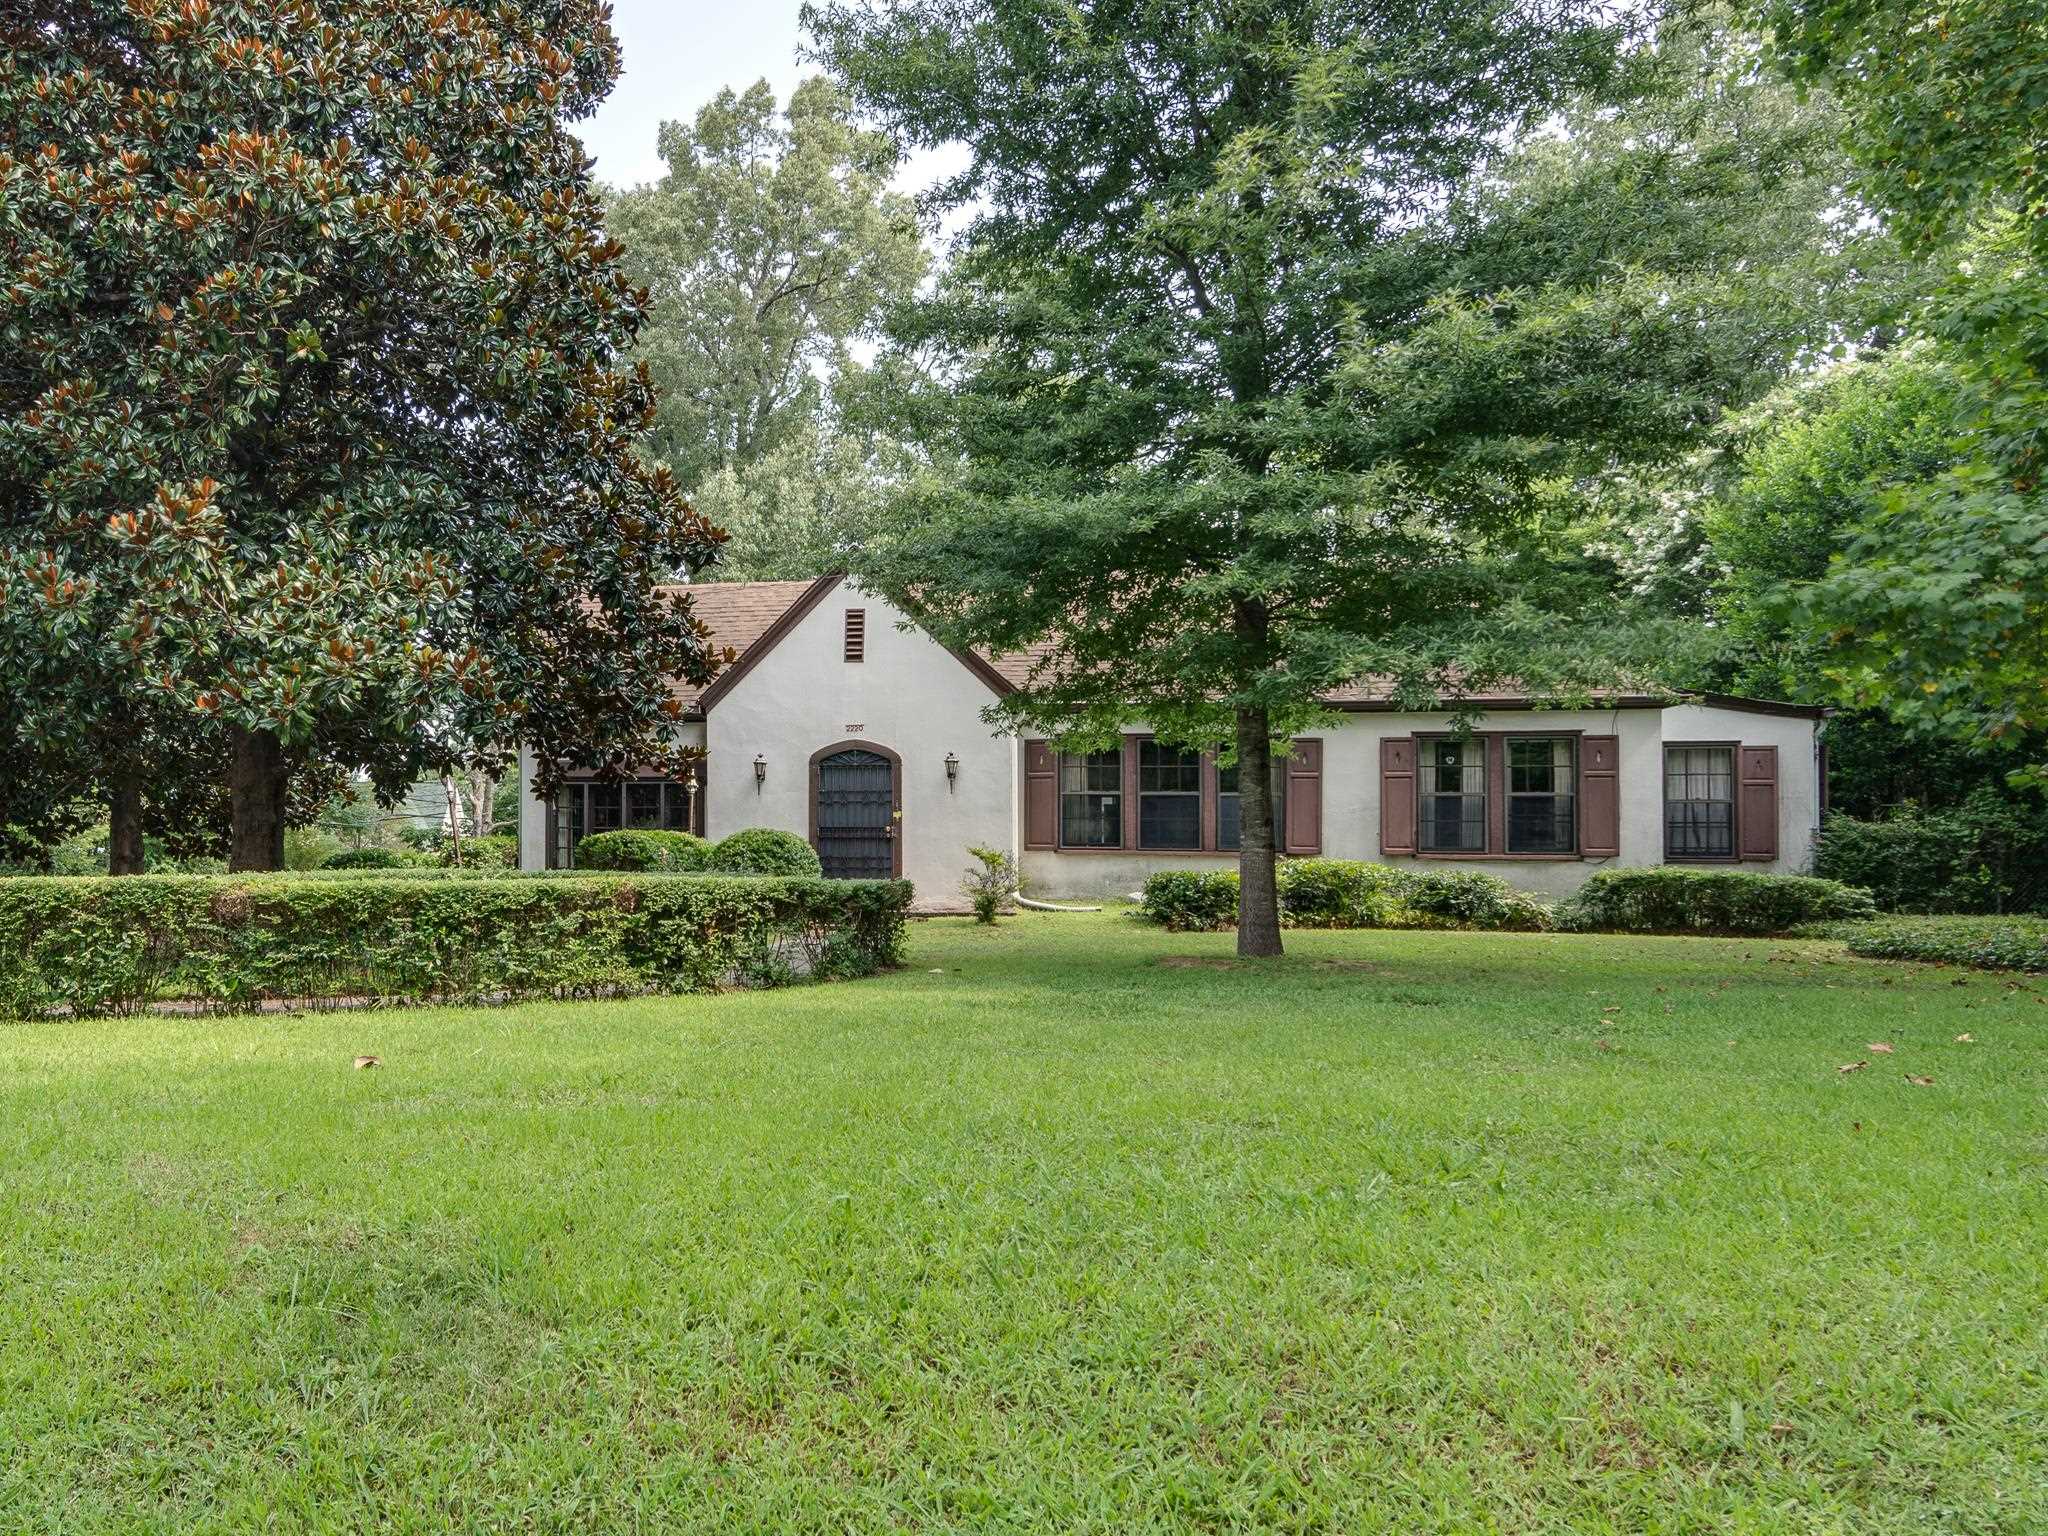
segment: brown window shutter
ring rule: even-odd
[[[1416,851],[1417,803],[1417,747],[1414,737],[1383,737],[1380,742],[1380,851],[1385,854],[1413,855]]]
[[[864,662],[865,628],[865,609],[851,608],[844,611],[844,661],[851,663]]]
[[[1316,738],[1296,738],[1286,762],[1284,852],[1291,855],[1314,855],[1321,853],[1321,829],[1322,811],[1321,786],[1322,742]]]
[[[1133,734],[1121,738],[1122,832],[1121,848],[1135,851],[1139,846],[1140,813],[1138,764],[1140,743],[1146,738]]]
[[[1057,842],[1058,794],[1058,760],[1048,741],[1032,739],[1023,742],[1024,847],[1053,849]]]
[[[1744,746],[1739,748],[1737,821],[1739,857],[1745,860],[1774,860],[1778,853],[1778,764],[1776,746]]]
[[[1582,858],[1612,858],[1620,855],[1620,817],[1618,763],[1618,737],[1610,735],[1585,735],[1580,738],[1578,795],[1579,807],[1579,839]]]

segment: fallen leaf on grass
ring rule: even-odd
[[[1918,1076],[1906,1073],[1905,1078],[1908,1083],[1917,1086],[1931,1086],[1935,1083],[1931,1076]]]
[[[1854,1062],[1838,1066],[1837,1070],[1840,1075],[1862,1070],[1868,1066],[1868,1062],[1859,1060]]]
[[[1610,1005],[1605,1007],[1601,1010],[1604,1015],[1618,1013],[1622,1011],[1622,1005]]]
[[[1975,1043],[1972,1034],[1966,1032],[1955,1036],[1955,1043]]]
[[[1866,1045],[1866,1050],[1873,1053],[1890,1054],[1894,1052],[1893,1045],[1887,1042],[1871,1042]]]
[[[353,1065],[355,1069],[360,1070],[374,1068],[381,1066],[381,1059],[374,1055],[360,1055],[354,1058]]]
[[[1596,1041],[1597,1048],[1604,1051],[1614,1051],[1616,1048],[1610,1040],[1602,1038]]]
[[[1769,1425],[1769,1432],[1773,1435],[1781,1438],[1795,1432],[1795,1426],[1785,1421],[1775,1421]]]

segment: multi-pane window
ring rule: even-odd
[[[549,843],[551,868],[573,868],[576,848],[587,835],[624,828],[660,828],[689,831],[693,821],[688,787],[662,778],[607,783],[575,780],[561,785],[554,800],[552,836]]]
[[[1061,844],[1068,847],[1111,848],[1122,846],[1122,753],[1113,751],[1066,755],[1061,758]]]
[[[1233,763],[1217,767],[1217,827],[1216,848],[1220,851],[1237,851],[1241,843],[1241,805],[1237,764]],[[1285,773],[1276,773],[1273,778],[1271,792],[1274,828],[1274,847],[1283,847]]]
[[[1485,853],[1487,812],[1484,739],[1429,738],[1420,743],[1419,848],[1423,852]]]
[[[1665,846],[1667,859],[1734,857],[1734,748],[1725,746],[1672,746],[1665,748]]]
[[[1157,849],[1199,849],[1201,845],[1201,761],[1199,753],[1177,750],[1148,739],[1138,744],[1139,847]]]
[[[1568,854],[1577,851],[1575,741],[1571,737],[1506,737],[1507,783],[1506,851],[1512,854]]]

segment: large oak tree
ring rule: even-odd
[[[711,557],[717,536],[633,447],[653,408],[649,381],[622,361],[643,312],[567,124],[591,111],[616,77],[618,54],[601,0],[510,0],[477,10],[389,0],[26,0],[0,12],[0,637],[0,717],[26,736],[107,752],[137,717],[180,763],[225,761],[237,868],[277,866],[293,768],[313,763],[366,765],[385,790],[521,738],[537,746],[545,780],[562,761],[610,750],[642,763],[671,759],[669,677],[704,678],[713,664],[686,607],[655,586]]]
[[[1511,673],[1564,691],[1593,675],[1601,631],[1528,614],[1532,563],[1508,558],[1539,540],[1574,476],[1668,450],[1770,381],[1826,328],[1811,269],[1780,285],[1772,263],[1825,248],[1833,133],[1689,34],[1656,51],[1620,8],[1574,0],[1384,5],[1364,0],[1232,0],[1196,7],[1161,0],[822,0],[806,9],[822,57],[860,100],[914,145],[964,141],[973,160],[945,193],[973,213],[945,282],[899,318],[896,336],[935,370],[898,405],[934,466],[877,530],[862,569],[948,640],[1057,658],[1005,704],[1008,718],[1078,741],[1141,719],[1172,741],[1234,750],[1244,794],[1239,951],[1279,951],[1267,785],[1272,745],[1317,717],[1319,693],[1364,671],[1389,671],[1417,704]]]

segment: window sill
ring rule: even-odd
[[[1114,855],[1153,857],[1237,857],[1238,849],[1151,848],[1042,846],[1033,847],[1026,844],[1024,852],[1042,852],[1081,856]]]
[[[1411,856],[1420,860],[1451,862],[1582,862],[1588,858],[1582,853],[1509,853],[1505,852],[1461,853],[1419,851]]]

